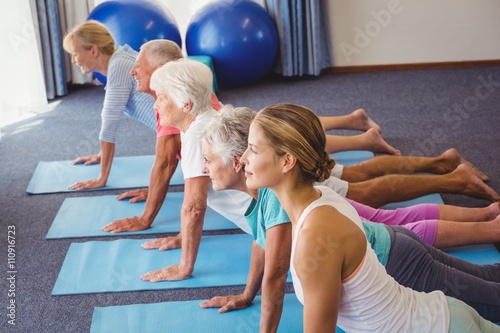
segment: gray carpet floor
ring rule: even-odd
[[[117,194],[123,191],[109,191],[30,195],[25,190],[39,161],[66,160],[98,151],[98,134],[100,122],[100,110],[104,94],[103,87],[87,86],[73,86],[68,96],[52,102],[50,106],[51,111],[43,110],[35,117],[0,129],[0,246],[2,255],[0,287],[0,332],[89,332],[94,307],[128,304],[201,299],[206,299],[215,295],[241,292],[243,287],[210,288],[65,296],[53,297],[51,292],[69,246],[73,242],[89,241],[94,238],[51,240],[45,240],[45,236],[64,199],[69,197]],[[333,74],[325,75],[315,78],[285,79],[272,76],[253,86],[234,89],[223,89],[219,94],[220,101],[238,106],[248,106],[257,110],[269,104],[281,102],[292,102],[308,106],[320,115],[344,115],[362,106],[382,127],[384,138],[405,154],[428,156],[436,155],[451,147],[457,148],[462,155],[490,176],[490,186],[500,192],[500,133],[500,67],[480,67],[476,68]],[[116,156],[154,154],[155,133],[138,123],[126,118],[120,126]],[[15,225],[15,261],[16,267],[15,298],[8,295],[10,284],[8,280],[8,229]],[[442,195],[446,203],[471,207],[486,206],[488,202],[459,195]],[[16,326],[8,324],[8,301],[15,299]],[[351,131],[337,131],[341,135],[358,134]]]

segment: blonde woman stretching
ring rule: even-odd
[[[473,309],[461,301],[445,296],[440,290],[428,293],[418,292],[400,285],[385,271],[368,242],[362,228],[361,221],[353,207],[331,189],[324,187],[314,187],[314,182],[328,178],[335,162],[324,153],[325,139],[319,118],[307,108],[291,104],[280,104],[265,108],[258,113],[250,128],[247,150],[241,159],[244,164],[248,187],[257,189],[268,186],[275,193],[291,220],[293,238],[292,242],[291,269],[295,291],[299,300],[304,304],[304,332],[334,332],[336,324],[347,332],[500,332],[500,327],[484,319]]]

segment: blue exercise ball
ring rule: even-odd
[[[88,16],[88,20],[95,20],[100,22],[106,26],[111,33],[115,41],[116,46],[128,44],[134,50],[139,51],[141,45],[150,40],[157,39],[167,39],[173,41],[182,47],[182,42],[179,30],[174,17],[166,7],[155,1],[143,0],[108,0],[96,6]],[[93,73],[101,82],[105,83],[105,77],[97,73]]]
[[[212,57],[217,80],[220,85],[232,87],[243,86],[256,82],[269,72],[273,65],[278,51],[278,33],[274,22],[268,13],[258,4],[252,1],[244,0],[225,0],[211,2],[198,11],[191,20],[188,26],[185,42],[187,55],[206,55]]]

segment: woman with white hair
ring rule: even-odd
[[[246,232],[251,233],[243,216],[244,210],[248,205],[251,197],[241,192],[212,192],[210,184],[210,178],[202,172],[203,158],[199,134],[203,128],[217,113],[211,106],[212,84],[212,73],[208,67],[202,63],[187,59],[181,59],[167,63],[154,72],[151,78],[151,87],[155,92],[157,97],[154,108],[160,114],[160,122],[162,126],[172,126],[179,129],[181,134],[181,158],[180,162],[185,181],[184,192],[184,199],[181,210],[181,230],[178,235],[170,237],[157,239],[146,243],[142,247],[149,249],[156,248],[163,250],[182,247],[181,262],[177,265],[171,266],[145,274],[142,278],[153,282],[164,280],[176,280],[189,278],[193,271],[199,246],[207,203],[212,208],[236,224]]]

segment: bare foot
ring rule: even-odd
[[[390,145],[383,139],[380,133],[376,130],[372,128],[365,132],[365,134],[368,138],[369,141],[371,145],[370,150],[375,153],[379,153],[393,155],[401,155],[401,152]]]
[[[364,109],[360,108],[352,112],[352,115],[356,118],[355,123],[356,127],[360,130],[366,131],[372,128],[376,130],[380,133],[382,132],[380,126],[374,121],[369,117]]]
[[[474,174],[484,182],[488,181],[489,177],[478,169],[470,162],[464,159],[456,149],[452,148],[447,150],[442,154],[440,156],[444,161],[446,165],[441,168],[441,173],[447,173],[452,171],[456,168],[461,164],[465,164],[472,170]]]
[[[466,164],[461,164],[451,173],[458,177],[463,182],[465,182],[465,186],[460,193],[473,197],[481,199],[493,201],[495,202],[500,201],[500,196],[492,188],[487,185],[478,177],[474,173]]]
[[[500,217],[500,202],[496,202],[489,205],[488,208],[490,212],[490,219],[495,219],[496,217]]]

